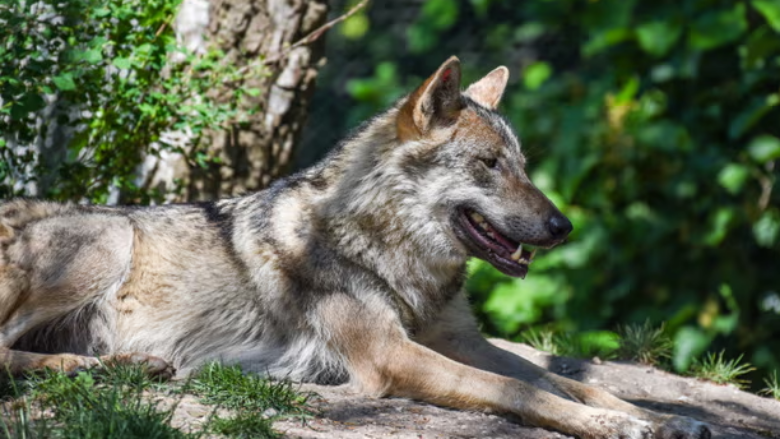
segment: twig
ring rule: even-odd
[[[285,58],[293,50],[304,45],[310,44],[318,39],[327,31],[339,23],[350,17],[362,9],[368,4],[369,0],[361,0],[361,1],[344,14],[328,22],[316,29],[300,40],[293,44],[273,58],[266,59],[262,64],[267,65],[277,63]]]
[[[159,37],[160,34],[164,31],[168,24],[169,19],[170,21],[170,16],[166,21],[162,23],[162,24],[158,29],[155,34],[155,38]]]

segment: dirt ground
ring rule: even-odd
[[[494,339],[495,344],[521,355],[537,364],[555,372],[608,390],[621,397],[642,406],[665,412],[681,414],[710,423],[714,439],[729,438],[749,439],[780,438],[780,401],[761,397],[741,391],[731,386],[722,386],[670,374],[650,367],[611,362],[597,364],[591,361],[556,357],[524,345]],[[541,439],[569,438],[561,434],[537,428],[523,427],[503,417],[479,413],[451,410],[403,399],[375,399],[354,394],[344,387],[303,385],[301,389],[315,392],[321,396],[313,401],[321,414],[303,423],[294,419],[275,422],[275,428],[291,438],[438,438],[518,438]],[[183,409],[192,408],[192,404],[184,404]]]

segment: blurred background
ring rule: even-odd
[[[54,2],[37,11],[23,5],[0,10],[0,21],[8,28],[0,54],[2,95],[0,119],[0,196],[29,195],[97,202],[143,203],[214,198],[262,187],[272,179],[314,163],[352,129],[411,90],[452,54],[462,59],[464,86],[501,64],[510,68],[511,78],[501,108],[522,139],[532,179],[571,219],[576,229],[567,244],[537,258],[526,280],[507,278],[481,261],[471,261],[468,288],[485,334],[523,341],[562,355],[639,360],[685,374],[720,368],[734,372],[731,382],[757,390],[767,387],[780,368],[780,79],[780,3],[776,0],[432,0],[375,0],[307,48],[275,49],[285,60],[268,63],[269,47],[242,43],[212,51],[170,28],[177,1],[109,1],[107,7],[90,0],[75,0],[67,11]],[[301,11],[300,29],[285,35],[287,46],[329,19],[342,15],[357,3],[334,0],[328,3],[290,1]],[[253,5],[245,15],[274,13],[259,1],[224,1],[234,8],[206,17],[201,30],[215,36],[227,30],[266,29],[252,19],[238,20],[216,31],[214,21]],[[174,174],[164,185],[155,176],[171,156],[182,157],[194,176]],[[291,105],[280,107],[273,131],[251,118],[257,113],[264,115],[286,96]],[[200,57],[186,51],[171,67],[170,48],[183,42]],[[240,149],[281,137],[288,140],[254,152]],[[624,352],[627,341],[648,346],[645,356]],[[235,186],[225,185],[238,175],[263,175]],[[71,17],[72,27],[57,25],[46,15]],[[199,1],[184,0],[197,25]],[[291,68],[302,79],[290,86],[283,82]],[[270,81],[254,83],[243,75],[250,71]],[[31,70],[25,60],[50,60]],[[212,92],[235,82],[231,93]],[[299,108],[292,125],[288,108]],[[180,143],[170,131],[186,135]],[[121,117],[106,117],[108,107]]]

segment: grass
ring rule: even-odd
[[[187,392],[200,396],[204,403],[230,409],[236,409],[262,412],[271,409],[280,414],[306,414],[310,411],[305,407],[310,395],[297,393],[290,382],[273,382],[251,373],[244,373],[239,366],[225,366],[218,363],[211,363],[204,366],[191,380],[185,388]]]
[[[656,366],[668,361],[671,357],[673,345],[672,340],[665,334],[663,323],[660,327],[654,328],[648,320],[641,325],[628,325],[619,327],[618,332],[620,339],[620,347],[617,354],[618,358],[629,361],[633,361],[652,366]]]
[[[740,378],[744,375],[755,370],[749,363],[745,363],[741,364],[743,356],[741,355],[735,359],[729,360],[724,359],[724,350],[717,353],[709,353],[704,358],[694,362],[691,372],[692,376],[719,384],[730,384],[740,388],[746,387],[750,381]]]
[[[533,347],[556,355],[578,358],[589,358],[598,357],[602,359],[609,359],[614,358],[618,343],[617,335],[609,331],[586,331],[574,334],[566,333],[556,333],[546,329],[540,330],[529,330],[522,335],[522,340]]]
[[[259,416],[252,412],[242,411],[229,418],[223,418],[216,416],[212,418],[209,428],[212,432],[233,438],[276,438],[281,436],[277,432],[272,429],[272,426],[268,419]]]
[[[164,409],[144,396],[144,391],[153,385],[152,381],[144,377],[141,368],[131,372],[127,367],[107,369],[104,374],[95,376],[84,371],[71,378],[60,372],[46,371],[23,380],[10,380],[16,397],[4,406],[4,415],[0,422],[0,437],[19,439],[28,437],[43,438],[87,439],[134,438],[165,439],[196,438],[202,435],[186,433],[171,426],[170,421],[175,408]]]
[[[184,385],[165,383],[149,378],[139,366],[113,366],[94,373],[82,372],[72,376],[53,371],[47,371],[22,379],[0,378],[0,439],[54,438],[71,439],[134,439],[195,439],[213,433],[232,438],[275,438],[279,436],[272,428],[272,421],[282,416],[310,414],[306,406],[309,396],[295,392],[290,383],[268,381],[256,375],[243,374],[240,368],[209,364]],[[212,413],[197,431],[183,431],[170,425],[177,404],[187,392],[201,397],[204,403],[215,406]],[[173,406],[165,407],[150,397],[161,393],[175,395],[177,399]],[[232,415],[223,418],[213,414],[219,408],[230,409]]]
[[[778,375],[776,369],[771,376],[765,378],[764,382],[767,386],[759,392],[759,394],[766,395],[775,399],[780,400],[780,379],[778,379]]]
[[[544,351],[554,355],[561,355],[560,341],[560,337],[551,330],[541,329],[543,330],[530,330],[523,333],[521,339],[529,345],[538,350]]]

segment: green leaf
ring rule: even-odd
[[[730,194],[735,195],[739,193],[744,185],[744,184],[749,176],[749,169],[743,165],[735,163],[730,163],[723,168],[718,175],[718,181],[722,187],[724,187]]]
[[[426,25],[438,30],[444,30],[448,29],[455,24],[459,14],[459,6],[457,0],[426,0],[422,7],[422,16]]]
[[[710,50],[736,40],[747,30],[748,24],[745,15],[745,4],[739,3],[731,9],[710,12],[706,13],[692,23],[688,40],[688,44],[693,48],[703,50]]]
[[[780,234],[780,214],[775,210],[770,210],[763,213],[759,220],[754,224],[752,229],[754,237],[760,246],[768,248],[772,247],[777,241]]]
[[[627,28],[614,28],[607,30],[594,33],[585,45],[583,45],[581,49],[584,56],[589,57],[594,55],[622,42],[629,40],[632,36],[631,30]]]
[[[370,23],[366,14],[356,14],[345,20],[341,28],[341,33],[346,39],[355,40],[362,38],[368,31],[370,27]]]
[[[88,46],[93,49],[98,49],[102,50],[103,46],[107,44],[110,41],[106,38],[101,36],[97,37],[96,37],[89,42]]]
[[[74,81],[71,73],[65,73],[53,77],[52,80],[55,85],[59,90],[64,91],[70,91],[75,89],[76,85]]]
[[[767,26],[760,26],[752,32],[745,42],[740,50],[740,54],[743,66],[749,69],[762,69],[774,56],[774,54],[780,51],[780,39],[776,33]]]
[[[127,58],[119,57],[112,60],[112,64],[116,67],[120,69],[126,70],[131,68],[132,66],[132,62]]]
[[[111,12],[112,11],[108,8],[104,7],[98,7],[93,10],[93,14],[97,17],[104,17],[108,16]]]
[[[690,326],[686,326],[677,331],[674,337],[674,343],[673,364],[676,371],[681,372],[686,371],[690,366],[694,358],[702,354],[707,348],[711,342],[712,337],[706,334],[700,329]]]
[[[672,21],[656,21],[652,22],[641,24],[636,30],[637,37],[640,47],[646,52],[654,56],[659,57],[665,55],[672,48],[679,38],[682,32],[682,27],[679,23]]]
[[[757,97],[752,99],[746,108],[739,113],[729,125],[729,138],[734,139],[739,138],[758,122],[774,107],[780,103],[780,99],[777,94],[773,94],[765,98]]]
[[[780,1],[776,0],[752,0],[752,6],[762,14],[769,24],[776,32],[780,32]]]
[[[530,90],[537,90],[552,74],[552,68],[547,62],[539,61],[528,66],[523,73],[523,81],[526,88]]]
[[[96,64],[103,60],[102,50],[98,49],[87,50],[87,51],[83,52],[82,57],[83,60],[91,64]]]
[[[616,103],[623,104],[629,103],[634,100],[639,89],[639,81],[636,76],[632,76],[624,85],[621,89],[616,96]]]
[[[753,159],[759,163],[765,163],[780,158],[780,139],[771,135],[766,134],[755,137],[748,146],[748,153]]]
[[[713,247],[719,245],[726,236],[735,214],[734,210],[729,207],[721,207],[710,217],[709,228],[704,238],[705,245],[706,244]]]
[[[543,24],[538,22],[529,22],[531,23],[526,23],[521,26],[516,28],[514,32],[514,37],[517,42],[528,42],[538,38],[544,34],[545,28]]]

